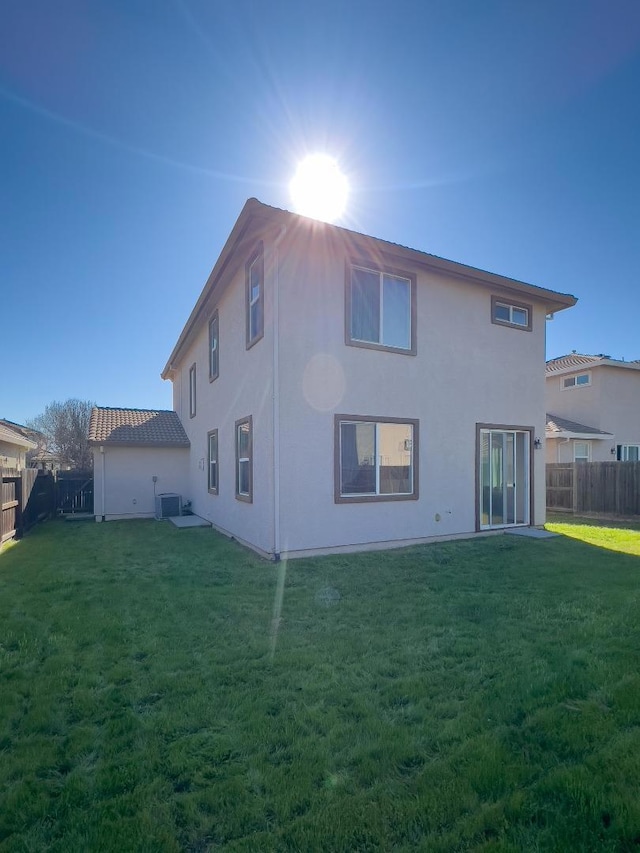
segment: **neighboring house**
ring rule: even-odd
[[[543,525],[545,518],[545,454],[537,449],[545,429],[544,366],[546,315],[575,305],[574,298],[263,205],[251,198],[243,209],[161,375],[173,383],[174,408],[188,436],[183,483],[169,486],[191,500],[193,511],[225,533],[272,557],[402,545],[520,525]],[[96,478],[101,470],[98,445],[105,446],[107,497],[129,489],[129,464],[121,457],[121,486],[109,485],[111,447],[93,435]]]
[[[97,407],[92,410],[89,431],[89,443],[92,448],[94,460],[94,511],[97,521],[155,516],[155,494],[170,493],[184,494],[188,490],[189,440],[176,413],[172,411],[104,408]]]
[[[28,451],[33,450],[37,447],[37,443],[26,436],[26,427],[4,419],[0,419],[0,469],[21,470],[26,467],[26,456]]]
[[[546,367],[546,406],[547,410],[546,447],[547,462],[599,461],[640,461],[640,360],[628,362],[613,359],[605,355],[585,355],[573,353],[548,361]]]

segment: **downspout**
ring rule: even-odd
[[[287,227],[285,224],[273,244],[274,285],[273,308],[273,361],[272,380],[273,396],[272,400],[273,442],[273,509],[274,513],[273,524],[274,541],[273,550],[273,557],[276,562],[280,560],[280,431],[279,369],[279,263],[278,248],[287,231]]]
[[[105,497],[106,496],[105,473],[105,451],[104,446],[100,446],[101,460],[102,477],[101,490],[101,498],[102,520],[104,523],[106,520]]]

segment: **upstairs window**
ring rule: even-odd
[[[194,362],[189,371],[189,414],[190,418],[195,417],[196,413],[196,363]]]
[[[418,499],[417,469],[418,449],[418,420],[381,419],[356,416],[336,415],[335,420],[335,503],[363,501],[410,499]]]
[[[219,317],[217,309],[209,323],[209,378],[210,382],[214,381],[219,375]]]
[[[491,300],[492,322],[499,325],[504,325],[524,330],[531,331],[532,327],[531,321],[532,311],[532,306],[524,304],[519,304],[501,300],[493,295]]]
[[[262,245],[247,265],[246,272],[246,344],[247,350],[263,337],[264,327],[264,261]]]
[[[577,387],[583,387],[591,384],[591,378],[589,373],[584,373],[567,377],[562,380],[562,390]]]
[[[378,271],[352,265],[348,273],[347,293],[346,344],[415,354],[415,298],[416,286],[415,277],[384,271]]]

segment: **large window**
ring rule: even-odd
[[[492,322],[499,325],[505,325],[524,330],[531,331],[532,327],[531,317],[532,315],[532,306],[527,304],[513,303],[509,300],[504,301],[492,295],[491,302],[491,314]]]
[[[209,432],[207,436],[208,446],[208,491],[214,494],[218,494],[218,430],[216,429]]]
[[[195,417],[196,413],[196,363],[194,362],[189,371],[189,412],[190,418]]]
[[[589,386],[591,383],[590,373],[583,373],[563,378],[562,387],[563,390],[571,388]]]
[[[211,382],[219,376],[219,317],[217,309],[209,323],[209,378]]]
[[[247,265],[246,272],[246,345],[249,349],[263,336],[264,320],[264,261],[262,245]]]
[[[415,277],[387,271],[378,271],[358,266],[351,266],[348,272],[346,333],[347,343],[352,345],[379,348],[416,354],[415,334]]]
[[[617,459],[620,461],[625,461],[636,462],[640,461],[640,445],[617,445]]]
[[[357,416],[335,415],[335,502],[344,502],[407,499],[418,499],[418,421],[390,418],[382,419]]]
[[[235,427],[236,433],[236,499],[252,502],[253,490],[253,451],[252,428],[252,416],[236,421]]]

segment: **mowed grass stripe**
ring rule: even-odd
[[[639,560],[609,547],[610,534],[588,526],[589,544],[567,536],[543,542],[505,536],[378,553],[297,560],[279,568],[209,530],[177,530],[155,521],[78,525],[48,523],[0,555],[0,850],[565,850],[632,850],[640,843],[640,634],[637,629]],[[280,620],[272,622],[279,570],[286,572]]]

